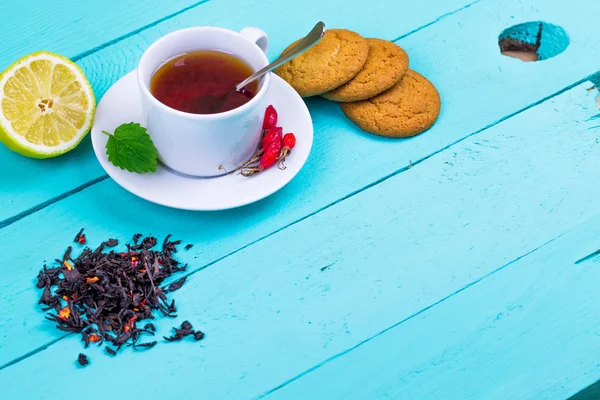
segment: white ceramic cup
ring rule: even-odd
[[[176,110],[163,104],[150,93],[150,80],[159,67],[169,60],[186,53],[197,50],[216,50],[230,53],[244,60],[256,71],[268,64],[266,53],[268,42],[267,35],[260,29],[249,27],[239,32],[213,27],[194,27],[173,32],[156,41],[143,54],[140,60],[137,72],[146,127],[156,147],[160,161],[169,168],[180,173],[197,177],[214,177],[230,172],[248,160],[256,150],[261,136],[261,129],[266,107],[266,94],[270,85],[270,74],[266,74],[259,83],[259,91],[250,101],[235,109],[217,114],[192,114]]]

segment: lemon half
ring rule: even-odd
[[[92,89],[84,74],[78,66],[67,58],[48,52],[37,52],[21,58],[5,70],[0,76],[0,140],[12,150],[23,155],[36,158],[48,158],[63,154],[76,147],[91,128],[96,104]]]

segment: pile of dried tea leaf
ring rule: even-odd
[[[158,342],[141,340],[143,335],[154,336],[156,328],[152,323],[142,321],[155,319],[153,313],[158,311],[165,317],[176,317],[175,300],[169,300],[167,294],[176,291],[185,283],[186,277],[172,283],[166,287],[160,285],[173,274],[185,271],[187,266],[174,259],[173,255],[181,241],[170,241],[170,234],[165,238],[160,250],[154,250],[158,240],[151,236],[143,238],[140,233],[133,236],[133,244],[126,244],[126,251],[118,252],[113,249],[119,244],[116,239],[108,239],[94,250],[86,247],[78,257],[73,259],[71,255],[72,247],[68,247],[61,261],[56,259],[58,266],[51,268],[43,267],[37,278],[37,287],[44,290],[38,304],[45,305],[44,311],[55,310],[46,318],[57,323],[57,328],[64,331],[80,333],[86,348],[91,343],[107,344],[106,351],[113,356],[125,345],[135,349],[152,347]],[[201,331],[192,331],[186,320],[185,333],[199,340],[205,336]],[[75,238],[75,243],[84,244],[86,240],[82,229]]]

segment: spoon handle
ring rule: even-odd
[[[318,42],[322,37],[325,31],[325,24],[322,22],[318,22],[312,30],[297,44],[287,52],[281,55],[281,56],[271,63],[253,74],[245,80],[236,86],[236,90],[240,90],[249,83],[262,76],[271,70],[276,68],[307,50]]]

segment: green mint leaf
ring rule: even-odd
[[[114,134],[103,131],[109,138],[106,147],[106,151],[109,161],[114,165],[122,169],[132,172],[140,173],[155,172],[158,158],[156,149],[152,141],[145,128],[136,123],[131,123],[123,124],[116,128]]]

